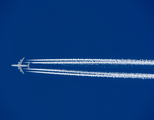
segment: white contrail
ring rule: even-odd
[[[38,73],[49,74],[63,75],[76,76],[81,76],[96,77],[100,77],[115,78],[131,78],[146,79],[154,79],[154,74],[150,74],[136,73],[122,73],[114,72],[116,73],[106,72],[90,72],[78,71],[68,70],[52,69],[42,69],[30,68],[28,72]]]
[[[143,60],[127,59],[31,59],[27,61],[33,61],[30,63],[35,64],[87,64],[92,65],[96,64],[94,65],[101,64],[110,64],[125,65],[154,65],[154,60]]]

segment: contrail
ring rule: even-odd
[[[29,72],[36,73],[49,74],[62,75],[77,76],[81,76],[96,77],[100,77],[115,78],[131,78],[146,79],[154,79],[154,74],[150,74],[136,73],[122,73],[114,72],[116,73],[106,72],[88,72],[82,71],[68,70],[52,69],[45,69],[29,68],[31,69],[26,69],[30,71],[26,71]]]
[[[90,65],[103,65],[107,64],[114,65],[151,65],[149,66],[154,65],[154,60],[147,60],[139,59],[141,60],[131,59],[77,59],[71,58],[73,59],[29,59],[30,63],[35,64],[70,64],[75,65],[73,64],[81,65],[85,64]],[[28,72],[36,73],[49,74],[63,75],[76,76],[82,76],[95,77],[99,77],[116,78],[130,78],[147,79],[154,79],[154,74],[142,73],[128,73],[110,72],[98,72],[80,71],[73,70],[55,69],[45,69],[31,68],[27,70],[29,71]]]
[[[96,64],[94,65],[103,64],[109,64],[113,65],[111,64],[122,65],[154,65],[154,60],[146,60],[140,59],[142,60],[130,59],[31,59],[27,61],[31,61],[32,64],[81,64],[79,65],[85,64],[92,65]]]

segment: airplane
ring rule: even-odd
[[[20,60],[21,61],[17,63],[19,64],[12,64],[11,66],[15,67],[19,67],[17,68],[20,69],[20,73],[21,71],[24,75],[23,69],[22,71],[22,67],[28,67],[29,69],[29,64],[31,63],[29,63],[26,65],[22,65],[22,63],[24,59],[26,57],[22,57],[24,58]]]

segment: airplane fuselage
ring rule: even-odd
[[[21,65],[17,64],[13,64],[10,66],[19,67],[28,67],[28,65]]]

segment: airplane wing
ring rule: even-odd
[[[20,73],[21,71],[24,75],[23,69],[22,71],[22,67],[18,67],[19,70],[20,68]]]
[[[25,57],[22,57],[24,58],[20,60],[19,64],[23,64],[22,63]]]

